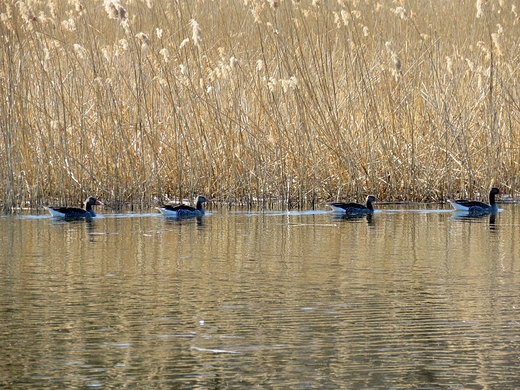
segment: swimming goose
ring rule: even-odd
[[[362,214],[373,213],[374,211],[372,203],[377,200],[374,195],[369,195],[366,199],[366,206],[360,204],[354,203],[342,203],[344,202],[331,203],[330,206],[334,211],[339,212],[353,214]]]
[[[94,197],[89,197],[84,203],[85,209],[78,208],[72,207],[44,207],[49,211],[52,216],[59,218],[69,218],[74,219],[87,218],[91,218],[97,216],[91,206],[104,204]]]
[[[484,203],[479,201],[461,200],[448,200],[455,210],[460,211],[464,211],[476,213],[486,213],[497,212],[498,208],[495,200],[495,196],[503,193],[497,188],[492,188],[489,195],[489,204]]]
[[[208,201],[204,196],[198,196],[197,203],[195,209],[194,207],[182,204],[176,206],[168,205],[162,206],[157,209],[164,215],[170,217],[182,218],[199,217],[203,216],[206,213],[203,207],[203,203]]]

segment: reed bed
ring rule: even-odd
[[[478,196],[494,185],[513,195],[517,192],[520,133],[519,65],[520,61],[519,10],[507,1],[345,0],[334,1],[246,0],[172,0],[67,0],[6,0],[0,4],[0,201],[5,212],[17,207],[35,207],[51,202],[76,204],[92,193],[115,207],[128,203],[147,206],[157,202],[203,194],[223,201],[253,203],[274,200],[301,207],[339,198],[360,199],[371,192],[383,200],[440,201],[449,196]]]

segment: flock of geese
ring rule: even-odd
[[[67,219],[75,219],[92,218],[97,216],[92,206],[103,205],[103,203],[94,197],[89,197],[84,203],[84,208],[68,207],[45,207],[53,217]],[[199,196],[195,207],[183,204],[174,206],[170,205],[165,205],[157,209],[165,216],[177,218],[185,218],[200,217],[204,215],[205,211],[202,204],[208,201],[204,196]]]
[[[463,211],[476,216],[495,213],[498,211],[495,196],[503,193],[497,188],[492,188],[489,195],[489,204],[482,202],[462,199],[458,200],[448,200],[456,211]],[[98,199],[91,197],[84,202],[84,209],[72,207],[45,207],[53,217],[71,219],[92,218],[96,216],[92,206],[103,205]],[[168,217],[179,218],[183,218],[202,217],[205,213],[203,205],[208,200],[203,196],[199,196],[195,207],[183,204],[174,206],[170,205],[165,205],[158,208],[161,214]],[[366,205],[355,203],[349,203],[339,202],[331,203],[330,207],[336,212],[351,216],[366,215],[370,214],[374,212],[373,203],[377,201],[375,196],[369,195],[366,200]]]

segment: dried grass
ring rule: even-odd
[[[518,9],[506,2],[494,1],[357,1],[166,1],[79,0],[73,1],[6,0],[0,6],[0,168],[1,203],[6,211],[16,206],[36,206],[54,200],[70,204],[93,194],[116,205],[126,203],[149,205],[155,201],[204,194],[227,201],[255,202],[276,199],[293,206],[306,207],[320,201],[341,197],[360,198],[370,192],[385,200],[442,200],[447,196],[484,194],[492,184],[514,195],[517,190],[520,133]]]

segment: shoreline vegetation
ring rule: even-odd
[[[384,201],[442,201],[449,197],[485,197],[493,185],[514,197],[517,193],[520,155],[520,10],[510,2],[497,0],[460,1],[278,0],[210,1],[124,0],[6,0],[0,4],[0,203],[5,213],[21,207],[37,208],[47,204],[78,204],[91,194],[117,208],[128,204],[144,206],[201,195],[224,202],[257,203],[275,200],[296,208],[339,199],[363,199],[369,193]]]

